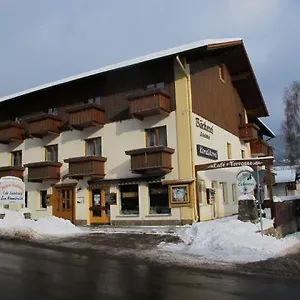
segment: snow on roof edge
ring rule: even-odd
[[[80,79],[102,73],[118,69],[153,60],[165,57],[190,50],[214,44],[226,43],[230,42],[241,41],[243,40],[240,38],[226,38],[222,39],[209,39],[201,40],[194,42],[175,47],[160,51],[145,55],[114,64],[102,67],[91,71],[85,72],[75,75],[58,80],[27,89],[23,91],[11,94],[0,98],[0,102],[1,102],[18,97],[38,91],[43,89]]]
[[[277,136],[276,135],[263,121],[259,118],[258,117],[258,121],[269,131],[272,136],[273,134],[273,138]]]

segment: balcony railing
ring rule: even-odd
[[[9,143],[15,141],[23,141],[24,137],[24,131],[25,133],[24,126],[24,125],[14,122],[8,122],[0,124],[0,143]]]
[[[148,175],[157,174],[164,174],[168,173],[172,171],[172,154],[174,153],[174,149],[162,146],[158,146],[156,147],[151,147],[126,151],[125,152],[126,154],[131,156],[131,169],[132,173],[145,174],[150,174]]]
[[[5,167],[0,167],[0,177],[11,176],[18,177],[22,179],[23,179],[23,173],[25,168],[24,167],[14,166],[3,166]]]
[[[90,177],[102,179],[105,177],[105,163],[107,159],[105,157],[93,156],[84,156],[80,157],[75,157],[67,159],[63,161],[69,164],[69,168],[68,175],[69,178],[80,179],[84,177]]]
[[[251,142],[250,144],[251,154],[254,156],[273,156],[273,151],[272,147],[262,140],[261,139],[257,139],[257,140]]]
[[[252,123],[247,123],[243,124],[240,124],[239,127],[239,136],[242,141],[247,142],[255,141],[258,137],[258,132],[259,128],[256,124]]]
[[[60,118],[58,116],[51,114],[42,113],[38,115],[27,119],[26,120],[27,124],[28,122],[28,129],[29,133],[32,137],[43,138],[44,136],[53,135],[59,135],[60,131],[59,129],[62,123]]]
[[[103,126],[105,122],[104,115],[105,117],[104,108],[100,105],[94,104],[90,103],[92,104],[79,104],[68,109],[66,110],[69,114],[69,125],[73,127],[81,130],[85,128],[96,126]]]
[[[41,182],[46,180],[57,181],[60,179],[60,169],[62,165],[63,164],[59,162],[41,161],[43,162],[39,162],[26,164],[24,166],[28,168],[28,181],[33,182]]]
[[[158,115],[169,115],[171,108],[171,98],[168,94],[163,91],[159,90],[153,90],[151,91],[147,91],[137,94],[128,96],[129,106],[129,111],[131,115],[137,118],[142,119],[149,116]]]

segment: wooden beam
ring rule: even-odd
[[[251,73],[249,72],[244,72],[242,73],[241,73],[237,75],[231,77],[231,81],[234,82],[235,82],[248,79],[251,75]]]

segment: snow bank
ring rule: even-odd
[[[1,209],[0,214],[5,214],[4,219],[0,219],[0,236],[11,237],[21,237],[25,238],[34,239],[40,238],[48,236],[65,236],[77,234],[81,233],[82,231],[68,220],[61,219],[53,216],[39,219],[36,221],[29,219],[25,219],[23,213],[25,212],[17,212]]]
[[[279,196],[281,197],[275,196],[273,197],[273,201],[276,202],[292,201],[296,200],[300,200],[300,195],[294,195],[292,196]]]
[[[267,259],[276,256],[284,255],[289,248],[299,245],[299,239],[295,236],[287,237],[279,240],[273,237],[260,234],[259,230],[260,224],[255,224],[238,221],[236,217],[230,217],[211,221],[203,222],[194,224],[187,229],[183,229],[179,235],[183,242],[179,244],[165,243],[161,243],[158,247],[162,250],[193,255],[198,255],[206,260],[228,262],[252,262]],[[264,229],[272,226],[272,220],[264,219]]]

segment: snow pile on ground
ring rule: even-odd
[[[292,247],[299,246],[300,241],[295,234],[280,240],[270,236],[263,235],[259,232],[260,224],[253,224],[249,222],[240,222],[235,216],[211,221],[196,223],[189,227],[184,229],[178,235],[184,242],[179,244],[166,243],[162,243],[158,246],[160,250],[165,250],[173,252],[200,256],[206,260],[210,261],[229,262],[252,262],[261,260],[265,260],[272,257],[283,255]],[[272,226],[272,220],[264,219],[264,229]]]
[[[6,210],[0,209],[0,215],[6,214],[5,215],[4,219],[0,219],[0,236],[11,237],[19,237],[33,239],[50,236],[67,236],[82,233],[82,230],[74,225],[68,220],[61,219],[53,216],[44,218],[41,218],[36,221],[29,219],[24,219],[24,212],[17,212]]]

